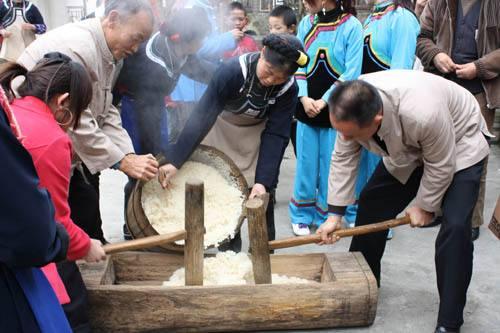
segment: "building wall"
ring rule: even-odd
[[[95,2],[95,0],[32,0],[33,4],[35,4],[40,10],[49,29],[55,28],[71,21],[70,12],[75,16],[79,14],[87,8],[89,9],[93,8],[92,6]]]

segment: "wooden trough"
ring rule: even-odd
[[[343,253],[284,255],[271,255],[271,269],[273,273],[314,280],[312,284],[268,284],[237,286],[201,286],[161,287],[162,282],[169,279],[173,272],[184,265],[184,256],[176,254],[143,252],[126,252],[109,256],[106,262],[99,264],[79,264],[89,293],[91,323],[95,332],[223,332],[294,329],[331,328],[336,327],[365,326],[372,324],[376,314],[378,290],[374,276],[360,253]]]

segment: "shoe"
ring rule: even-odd
[[[480,234],[480,229],[479,227],[476,227],[472,228],[472,241],[474,241],[478,239]]]
[[[387,238],[385,239],[390,240],[393,238],[394,234],[393,230],[392,228],[388,230]]]
[[[300,224],[292,224],[292,228],[295,235],[298,236],[303,236],[308,235],[310,234],[310,230],[308,225],[303,223],[298,223]]]
[[[449,329],[443,326],[438,326],[435,331],[435,333],[459,333],[460,331],[460,329]]]
[[[124,240],[133,240],[133,238],[126,224],[124,224],[123,227],[123,236]]]

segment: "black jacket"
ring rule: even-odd
[[[115,96],[129,96],[133,101],[136,124],[140,141],[141,153],[151,153],[155,155],[166,149],[161,146],[161,130],[160,126],[163,113],[165,109],[165,99],[174,89],[181,74],[202,82],[208,82],[215,71],[216,66],[195,56],[188,57],[186,62],[179,68],[172,69],[171,60],[164,36],[158,32],[146,42],[142,44],[138,52],[126,59],[115,86]]]

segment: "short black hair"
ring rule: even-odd
[[[339,121],[346,121],[355,122],[360,128],[368,126],[372,123],[376,115],[383,109],[383,105],[381,97],[378,91],[373,85],[361,80],[348,81],[343,82],[336,87],[329,98],[329,109],[331,114]]]
[[[232,1],[234,2],[229,3],[228,7],[228,11],[230,12],[234,10],[239,10],[243,11],[245,16],[247,16],[247,11],[243,4],[237,1]]]
[[[282,18],[285,25],[289,28],[293,25],[297,25],[297,18],[295,13],[293,9],[288,6],[284,5],[279,5],[272,10],[269,16],[272,17],[278,17]]]

